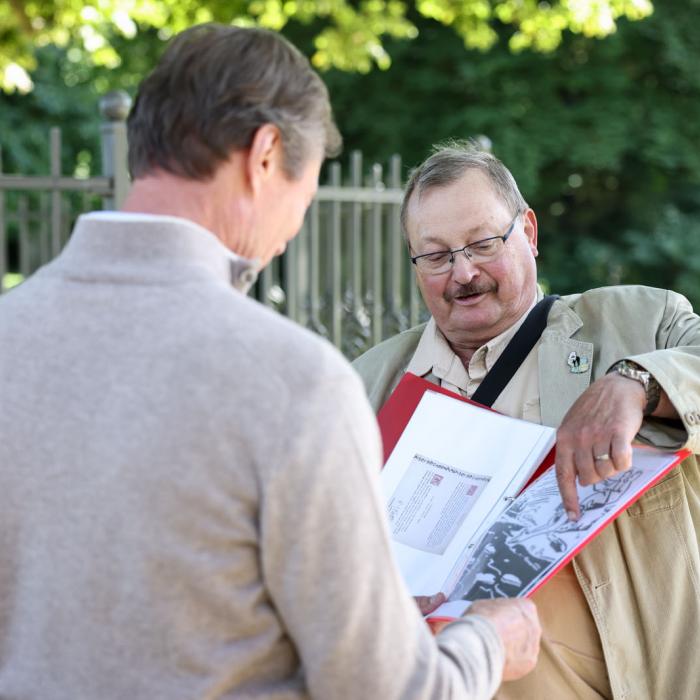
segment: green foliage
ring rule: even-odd
[[[140,33],[131,39],[116,35],[110,39],[123,58],[118,68],[112,69],[105,66],[95,66],[86,60],[83,50],[74,46],[66,48],[49,45],[36,51],[37,66],[32,75],[34,89],[28,94],[0,94],[0,144],[3,156],[3,168],[5,172],[32,175],[46,175],[49,171],[48,131],[53,126],[60,126],[62,131],[62,174],[86,176],[100,172],[99,115],[98,105],[100,97],[110,90],[123,89],[133,94],[142,77],[153,67],[164,45],[155,30]]]
[[[512,170],[540,222],[540,275],[552,291],[564,293],[617,282],[641,283],[678,289],[700,307],[700,257],[694,244],[700,239],[700,26],[691,19],[700,15],[700,0],[664,0],[644,22],[621,21],[615,34],[602,41],[581,34],[566,34],[556,52],[512,51],[519,26],[502,23],[491,14],[488,24],[499,40],[489,51],[467,50],[448,10],[478,4],[432,2],[429,20],[427,7],[409,6],[398,17],[418,30],[415,39],[384,37],[383,48],[392,58],[391,68],[362,75],[333,69],[325,73],[347,150],[358,148],[371,160],[384,161],[393,153],[400,153],[407,168],[422,160],[432,144],[443,139],[488,135],[495,152]],[[64,131],[63,173],[99,171],[98,100],[108,89],[123,88],[131,92],[162,51],[167,31],[142,29],[131,38],[116,30],[107,36],[122,61],[117,67],[95,66],[81,45],[47,46],[36,52],[38,67],[31,75],[36,88],[29,95],[0,95],[0,138],[5,172],[48,173],[47,134],[49,126],[60,124]],[[320,12],[298,2],[294,7],[309,9],[278,18],[286,34],[310,55],[317,51],[319,36],[333,25]],[[185,22],[189,5],[183,3],[179,21]],[[524,0],[517,5],[524,11],[533,4]],[[249,3],[225,4],[229,7],[253,7]],[[265,3],[268,13],[278,5]],[[337,6],[310,3],[318,8]]]
[[[166,38],[192,24],[210,21],[229,23],[253,23],[281,31],[292,20],[306,24],[315,23],[317,30],[313,40],[312,60],[316,67],[368,72],[373,65],[388,69],[391,60],[383,44],[383,38],[416,38],[417,26],[406,15],[414,6],[402,0],[161,0],[101,0],[93,4],[84,0],[35,0],[28,4],[21,0],[11,0],[0,7],[0,89],[30,91],[31,83],[28,72],[36,68],[35,49],[50,45],[78,49],[90,63],[112,69],[120,66],[123,56],[115,44],[114,37],[133,38],[140,31],[157,30]],[[532,48],[550,52],[560,43],[564,30],[600,37],[614,32],[618,18],[642,19],[652,12],[651,0],[552,0],[548,3],[531,0],[417,0],[415,7],[419,16],[432,18],[454,29],[468,47],[488,49],[496,42],[495,23],[513,25],[516,29],[510,40],[512,50]]]
[[[334,71],[326,76],[347,148],[357,148],[381,162],[396,151],[410,168],[425,157],[432,143],[449,138],[489,137],[495,153],[511,168],[525,196],[536,211],[540,226],[540,275],[553,291],[564,293],[622,281],[676,288],[700,306],[700,257],[694,244],[700,237],[700,27],[689,19],[700,11],[699,0],[666,0],[647,21],[621,23],[617,33],[603,41],[568,35],[554,54],[524,52],[514,55],[504,47],[513,31],[501,26],[501,42],[489,52],[466,51],[455,34],[434,22],[418,21],[419,37],[413,42],[387,42],[394,61],[390,70],[360,77]]]

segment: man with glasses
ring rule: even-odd
[[[695,457],[689,458],[617,520],[534,596],[544,626],[542,652],[535,670],[521,680],[501,685],[499,699],[696,698],[700,687],[700,671],[693,658],[700,647],[700,551],[695,523],[700,523],[700,480]],[[543,332],[492,406],[510,416],[557,427],[557,472],[565,510],[573,520],[580,514],[574,483],[593,484],[631,467],[631,443],[636,437],[659,447],[700,449],[700,319],[681,295],[653,288],[620,286],[593,290],[555,300]],[[421,293],[432,318],[380,344],[355,361],[375,410],[380,408],[407,371],[471,398],[543,294],[537,283],[537,218],[524,200],[510,172],[497,158],[466,145],[452,144],[438,149],[410,175],[401,212],[402,227]]]

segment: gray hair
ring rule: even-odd
[[[262,29],[206,24],[186,29],[173,40],[153,71],[142,83],[128,121],[129,167],[133,178],[144,176],[157,167],[188,179],[207,180],[232,151],[248,148],[257,129],[265,123],[275,124],[280,130],[284,152],[284,167],[290,177],[297,178],[311,153],[322,148],[329,157],[340,151],[341,138],[333,120],[327,89],[304,56],[281,35]]]
[[[448,141],[434,146],[430,156],[422,163],[411,171],[405,190],[400,213],[401,226],[404,237],[408,242],[407,225],[407,209],[414,192],[419,196],[430,189],[447,186],[461,178],[467,170],[477,170],[485,174],[492,184],[496,193],[506,205],[513,216],[527,209],[528,205],[519,190],[516,182],[511,173],[501,161],[490,153],[480,149],[479,145],[474,141]]]

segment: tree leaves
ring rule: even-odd
[[[368,72],[375,66],[386,70],[392,61],[384,45],[386,38],[409,39],[417,37],[418,28],[406,15],[414,8],[420,16],[433,19],[453,29],[463,40],[466,47],[487,50],[498,41],[497,24],[511,25],[516,29],[508,41],[512,51],[528,48],[545,52],[555,50],[567,30],[587,36],[602,37],[614,32],[619,18],[642,19],[652,12],[650,0],[553,0],[546,2],[531,0],[416,0],[415,5],[399,0],[231,0],[104,0],[94,4],[80,0],[36,0],[31,3],[11,0],[0,6],[0,87],[6,91],[28,92],[32,86],[29,74],[36,66],[35,49],[51,44],[61,47],[76,46],[93,65],[116,68],[121,60],[111,40],[115,34],[131,39],[140,30],[157,29],[167,37],[193,24],[210,21],[229,23],[253,23],[276,30],[283,30],[290,21],[318,24],[312,60],[317,68]]]
[[[359,76],[330,71],[326,76],[347,149],[359,148],[369,157],[385,161],[392,152],[401,153],[407,170],[426,156],[431,144],[444,139],[488,136],[495,152],[514,173],[525,197],[537,213],[540,226],[539,273],[553,291],[566,293],[596,286],[624,282],[673,287],[700,305],[700,278],[695,250],[700,230],[700,120],[700,25],[689,20],[686,0],[667,0],[644,22],[621,22],[616,33],[602,41],[568,33],[555,53],[510,52],[506,49],[514,29],[499,27],[499,42],[488,52],[468,51],[450,29],[429,21],[416,19],[420,34],[413,42],[386,42],[394,61],[390,70]]]

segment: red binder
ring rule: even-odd
[[[437,392],[488,410],[493,410],[425,380],[410,373],[406,373],[394,391],[379,412],[377,417],[383,439],[385,464],[411,418],[423,395],[427,391]],[[609,516],[600,522],[590,534],[574,550],[570,551],[551,568],[525,595],[530,596],[572,559],[580,551],[603,529],[650,488],[659,482],[676,465],[692,453],[688,450],[681,450],[675,453],[674,458],[656,477],[641,490],[634,493],[623,501]],[[521,492],[522,493],[555,462],[555,448],[552,448]],[[431,616],[428,620],[429,624],[435,624],[452,618]],[[654,448],[639,448],[643,450]]]
[[[379,411],[377,417],[383,442],[384,458],[384,464],[387,461],[423,395],[427,391],[434,391],[488,410],[494,410],[408,372],[401,380],[394,391]],[[555,448],[553,448],[544,459],[529,481],[526,487],[555,462]]]

